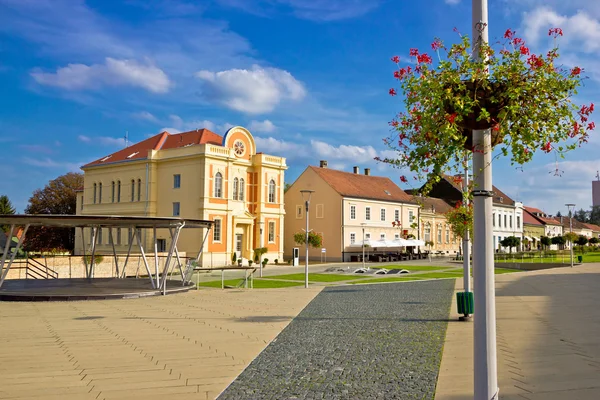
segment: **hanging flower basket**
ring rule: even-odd
[[[455,121],[458,126],[468,130],[482,130],[491,128],[497,125],[500,118],[500,113],[508,102],[506,95],[506,84],[502,82],[476,81],[478,82],[467,81],[449,88],[453,93],[452,97],[455,99],[461,99],[465,98],[474,99],[476,102],[473,106],[471,111],[463,112],[461,118]],[[462,111],[453,102],[445,101],[445,110],[448,115],[458,114]],[[487,118],[481,118],[482,110],[485,109],[489,115]]]
[[[453,174],[462,172],[466,149],[472,151],[485,151],[473,147],[472,131],[491,129],[492,146],[497,146],[502,154],[509,157],[512,164],[523,164],[531,161],[535,151],[564,153],[586,143],[595,125],[590,119],[595,104],[579,106],[571,101],[585,78],[580,67],[565,68],[559,58],[557,41],[563,34],[561,29],[555,27],[548,32],[551,39],[555,41],[553,49],[543,54],[534,54],[512,30],[506,30],[504,41],[494,40],[499,49],[493,48],[478,37],[472,50],[470,37],[459,34],[460,40],[448,48],[437,38],[430,47],[437,53],[438,61],[416,49],[411,49],[409,54],[413,61],[403,68],[397,55],[391,59],[398,66],[394,73],[400,89],[392,88],[388,91],[391,96],[402,95],[403,109],[390,123],[391,133],[383,142],[390,148],[398,152],[398,158],[375,158],[396,167],[409,169],[414,175],[414,179],[427,182],[421,191],[425,195],[438,180],[441,174]],[[401,181],[407,183],[407,178],[403,175]],[[487,28],[481,23],[480,32]]]

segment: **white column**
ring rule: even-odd
[[[474,301],[476,313],[474,324],[474,400],[497,400],[498,396],[496,346],[496,323],[494,275],[492,211],[493,205],[491,194],[492,190],[492,170],[491,131],[487,130],[473,130],[473,140],[476,150],[473,156],[473,168],[475,188],[474,193],[474,238],[478,238],[474,251]],[[488,43],[488,13],[487,0],[472,0],[473,43],[474,56],[478,58],[477,44],[479,37],[484,42]]]
[[[464,292],[471,292],[470,264],[470,234],[467,228],[463,238],[463,278]],[[468,157],[465,156],[464,160],[465,162],[465,169],[463,183],[463,202],[464,206],[468,207],[469,203],[468,194],[469,180]]]

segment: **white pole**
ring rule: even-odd
[[[363,270],[365,267],[365,255],[364,251],[365,247],[365,229],[363,225],[362,232],[362,262]]]
[[[474,201],[474,237],[480,238],[474,250],[474,285],[477,289],[474,293],[474,302],[477,312],[474,323],[474,400],[497,400],[498,394],[496,344],[496,320],[493,245],[491,240],[493,236],[492,215],[492,172],[491,131],[487,130],[473,130],[473,141],[476,150],[473,155],[473,170],[475,182]],[[473,43],[474,57],[480,57],[478,46],[479,40],[488,43],[488,13],[487,0],[472,0]]]
[[[470,234],[467,228],[463,238],[463,278],[464,292],[471,292],[470,265]],[[463,184],[463,203],[467,208],[469,204],[468,193],[468,184],[469,180],[468,169],[468,158],[466,155],[464,158],[465,166]]]
[[[306,233],[305,244],[306,248],[305,261],[305,288],[308,288],[308,271],[309,243],[309,200],[306,200],[305,204],[306,214]]]

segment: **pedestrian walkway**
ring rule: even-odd
[[[84,400],[89,399],[215,399],[243,370],[322,289],[318,287],[262,290],[221,290],[207,289],[169,296],[126,300],[107,300],[79,302],[17,303],[0,302],[2,345],[0,349],[0,399]]]
[[[498,360],[500,399],[538,400],[581,399],[600,399],[600,295],[600,264],[586,264],[572,268],[561,268],[534,272],[496,275]],[[473,323],[453,322],[449,323],[436,392],[435,400],[460,400],[473,399]],[[462,291],[462,280],[457,279],[456,291]],[[454,300],[451,316],[458,317]]]

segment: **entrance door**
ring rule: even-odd
[[[235,245],[236,255],[239,260],[242,256],[242,250],[243,234],[236,234],[235,237]]]

